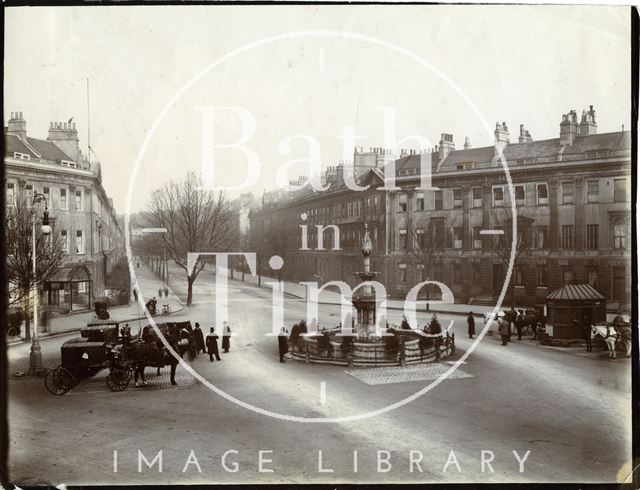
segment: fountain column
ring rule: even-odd
[[[354,272],[365,284],[361,289],[362,293],[353,295],[352,302],[357,311],[358,322],[356,326],[356,331],[359,338],[367,338],[375,331],[376,313],[376,298],[372,291],[372,287],[368,282],[373,280],[380,272],[371,272],[370,257],[372,250],[372,242],[368,230],[367,224],[364,224],[365,231],[362,243],[362,250],[364,266],[362,272]]]

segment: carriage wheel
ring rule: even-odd
[[[113,392],[119,392],[125,390],[129,384],[131,379],[131,372],[128,370],[118,369],[114,369],[108,374],[106,381],[108,388]]]
[[[71,372],[63,367],[59,366],[47,374],[44,380],[46,389],[52,394],[59,395],[63,395],[65,394],[76,385],[77,381]]]

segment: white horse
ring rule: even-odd
[[[613,325],[592,325],[591,332],[592,339],[599,335],[604,339],[608,349],[608,356],[611,360],[616,358],[616,347],[621,341],[625,348],[627,357],[631,356],[631,344],[627,335],[623,327],[617,328]]]

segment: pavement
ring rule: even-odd
[[[451,303],[440,304],[436,301],[427,301],[423,299],[416,301],[416,311],[427,311],[430,313],[461,315],[467,316],[470,311],[473,312],[475,317],[482,318],[485,313],[489,313],[493,311],[495,306],[475,305],[458,303],[450,304]],[[283,281],[284,285],[284,294],[302,299],[306,299],[308,294],[306,286],[293,281]],[[341,303],[342,296],[338,293],[334,291],[322,291],[320,294],[320,299],[319,303],[337,305]],[[387,309],[396,310],[404,310],[404,300],[387,298]],[[259,286],[269,289],[273,288],[268,283],[278,282],[277,278],[262,275]],[[245,273],[244,282],[258,286],[258,276],[253,276]],[[241,271],[234,270],[233,275],[235,279],[242,280],[242,275]],[[516,310],[526,310],[530,306],[515,306]],[[612,321],[615,314],[608,314],[608,321]],[[502,309],[510,309],[510,307],[503,304]],[[430,308],[427,310],[427,302]]]
[[[169,293],[167,297],[159,297],[159,289],[163,287],[163,281],[155,275],[150,268],[140,261],[140,265],[136,270],[136,276],[143,303],[152,297],[156,297],[158,310],[162,311],[162,305],[168,304],[172,313],[177,313],[183,309],[183,303],[173,291],[170,286],[166,286]],[[48,325],[40,325],[38,329],[39,338],[78,331],[96,318],[94,311],[86,311],[50,319]],[[131,296],[129,305],[109,307],[111,319],[127,322],[145,318],[144,305],[136,302]],[[13,345],[24,341],[24,337],[8,337],[8,344]]]
[[[271,329],[271,292],[239,281],[230,281],[228,303],[233,334],[230,352],[221,354],[222,361],[209,362],[208,356],[198,355],[190,364],[199,377],[216,388],[215,393],[202,383],[163,389],[90,392],[56,397],[47,393],[40,378],[9,378],[9,477],[17,483],[49,482],[54,485],[125,484],[393,483],[435,483],[622,482],[628,477],[631,465],[631,363],[625,357],[610,362],[603,351],[588,357],[563,349],[538,346],[528,339],[503,346],[495,335],[473,340],[466,336],[466,321],[458,315],[442,314],[441,322],[452,322],[457,344],[457,356],[432,367],[414,370],[388,369],[354,377],[354,369],[297,362],[278,363],[277,339],[266,335]],[[194,285],[193,303],[182,312],[203,325],[213,325],[215,292],[212,272],[203,271]],[[284,324],[289,325],[305,316],[306,303],[298,298],[285,297]],[[471,350],[458,374],[423,392],[433,377]],[[56,363],[65,334],[41,341],[45,365]],[[28,345],[22,344],[9,350],[10,370],[29,362]],[[140,450],[149,462],[162,450],[163,470],[138,466]],[[320,318],[335,321],[339,309],[334,305],[319,305]],[[180,297],[187,293],[184,279],[177,275],[171,279],[174,292]],[[483,471],[480,459],[483,450],[495,455],[492,469]],[[410,463],[411,450],[423,456],[419,469]],[[443,470],[452,450],[460,463]],[[530,451],[522,472],[512,451],[521,457]],[[389,455],[388,471],[380,471],[379,457]],[[186,465],[192,450],[201,468]],[[401,311],[391,311],[390,321],[400,317]],[[420,312],[420,323],[429,315]],[[117,470],[112,466],[116,450]]]
[[[494,306],[490,306],[459,304],[440,304],[436,301],[417,300],[415,310],[425,312],[427,303],[429,303],[429,313],[443,313],[461,315],[468,315],[469,311],[473,311],[476,317],[481,317],[486,313],[493,311]],[[307,288],[305,285],[290,281],[283,281],[284,285],[284,294],[301,299],[307,299]],[[341,305],[342,296],[338,292],[324,290],[319,294],[320,304],[335,305]],[[404,300],[387,298],[387,309],[394,310],[404,310]],[[260,282],[260,286],[268,289],[272,289],[268,283],[278,282],[277,278],[262,275]],[[245,274],[244,282],[258,286],[258,276],[253,276],[249,274]],[[238,280],[242,280],[242,273],[239,271],[234,271],[233,277]]]

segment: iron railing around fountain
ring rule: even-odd
[[[388,349],[383,342],[377,343],[364,343],[354,342],[346,352],[342,347],[341,342],[330,341],[326,349],[321,349],[318,344],[317,337],[301,337],[290,349],[291,356],[295,359],[324,364],[384,367],[403,365],[410,365],[436,361],[450,356],[455,353],[455,335],[447,330],[440,335],[428,336],[434,341],[429,345],[420,345],[420,338],[402,341],[396,349]]]

